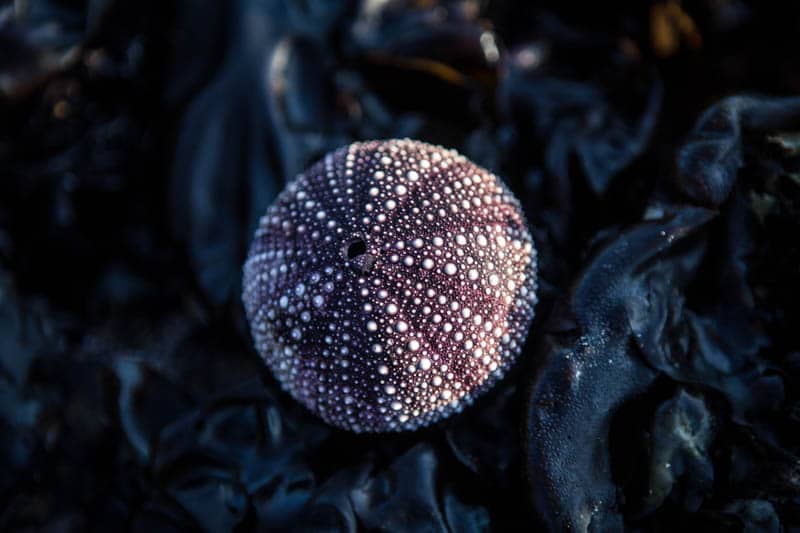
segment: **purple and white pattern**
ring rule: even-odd
[[[359,433],[410,430],[428,425],[463,409],[502,376],[519,353],[533,316],[536,299],[536,252],[517,199],[496,176],[452,150],[408,139],[355,143],[329,154],[287,185],[260,222],[244,268],[243,301],[257,349],[285,390],[328,423]]]

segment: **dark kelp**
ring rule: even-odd
[[[547,355],[534,383],[528,422],[529,474],[535,501],[553,528],[619,529],[625,519],[640,525],[712,522],[722,516],[745,523],[759,520],[744,513],[767,513],[766,524],[775,524],[774,508],[736,499],[748,482],[750,498],[772,493],[781,510],[796,504],[785,495],[797,494],[796,468],[797,444],[790,436],[798,424],[789,414],[797,404],[797,396],[786,387],[795,381],[794,342],[787,346],[782,334],[765,335],[764,328],[776,320],[793,321],[795,301],[776,311],[759,311],[759,280],[750,271],[756,235],[783,240],[780,233],[764,235],[763,220],[775,210],[770,194],[787,201],[773,186],[771,194],[747,190],[754,186],[763,189],[762,175],[770,168],[767,184],[776,182],[791,171],[790,138],[775,132],[800,126],[791,111],[794,100],[733,98],[703,114],[696,130],[679,153],[680,185],[694,179],[695,201],[719,207],[719,212],[653,205],[645,212],[673,223],[690,213],[706,213],[697,221],[707,227],[685,243],[665,225],[652,235],[654,244],[665,238],[676,248],[656,258],[636,247],[634,237],[654,222],[624,233],[596,255],[563,304],[555,308],[542,350]],[[686,176],[685,155],[703,159],[702,173]],[[745,110],[748,135],[738,123],[740,116],[730,110]],[[713,122],[716,134],[707,133]],[[783,194],[797,194],[791,187]]]
[[[526,431],[529,475],[536,504],[551,529],[594,530],[613,530],[622,528],[623,518],[611,469],[610,431],[613,414],[626,402],[643,393],[656,377],[656,372],[639,357],[639,346],[661,341],[660,328],[665,320],[659,293],[686,284],[697,266],[697,251],[688,243],[713,216],[713,212],[696,208],[677,208],[623,233],[599,253],[581,277],[562,308],[559,304],[545,328],[544,360],[532,388]]]
[[[751,1],[626,3],[457,1],[393,2],[319,0],[80,2],[48,1],[0,3],[0,530],[204,531],[417,529],[435,531],[502,531],[587,524],[619,530],[790,530],[800,527],[798,455],[800,284],[800,173],[797,30],[800,5]],[[408,435],[357,437],[322,424],[282,392],[254,352],[238,297],[242,262],[258,218],[275,193],[321,154],[355,140],[410,137],[454,148],[503,178],[522,204],[540,255],[538,318],[516,364],[502,381],[460,416]],[[550,393],[577,403],[547,402]],[[609,256],[622,266],[608,271]]]

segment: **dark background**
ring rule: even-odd
[[[800,245],[800,9],[793,3],[735,1],[575,2],[254,0],[220,1],[0,1],[0,531],[507,530],[548,528],[662,530],[691,527],[731,531],[793,531],[800,528]],[[528,342],[510,376],[463,414],[413,435],[356,436],[327,427],[281,392],[253,350],[240,301],[241,267],[256,221],[286,181],[331,149],[359,139],[411,137],[452,147],[503,177],[522,202],[538,248],[540,301]],[[564,355],[585,365],[580,381]]]

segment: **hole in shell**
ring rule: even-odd
[[[348,242],[345,246],[344,252],[346,257],[346,259],[350,260],[355,258],[366,253],[367,249],[366,243],[361,237],[357,237],[348,241]]]
[[[376,261],[376,257],[371,254],[367,253],[367,245],[365,239],[360,236],[356,236],[345,241],[341,249],[342,256],[351,268],[360,274],[366,274],[371,271]]]

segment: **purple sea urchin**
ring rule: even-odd
[[[356,143],[329,154],[287,185],[260,222],[244,268],[243,299],[256,347],[283,387],[299,401],[332,425],[358,432],[378,432],[414,429],[434,422],[462,409],[503,375],[521,349],[536,303],[536,253],[517,200],[498,178],[454,151],[409,139]]]

